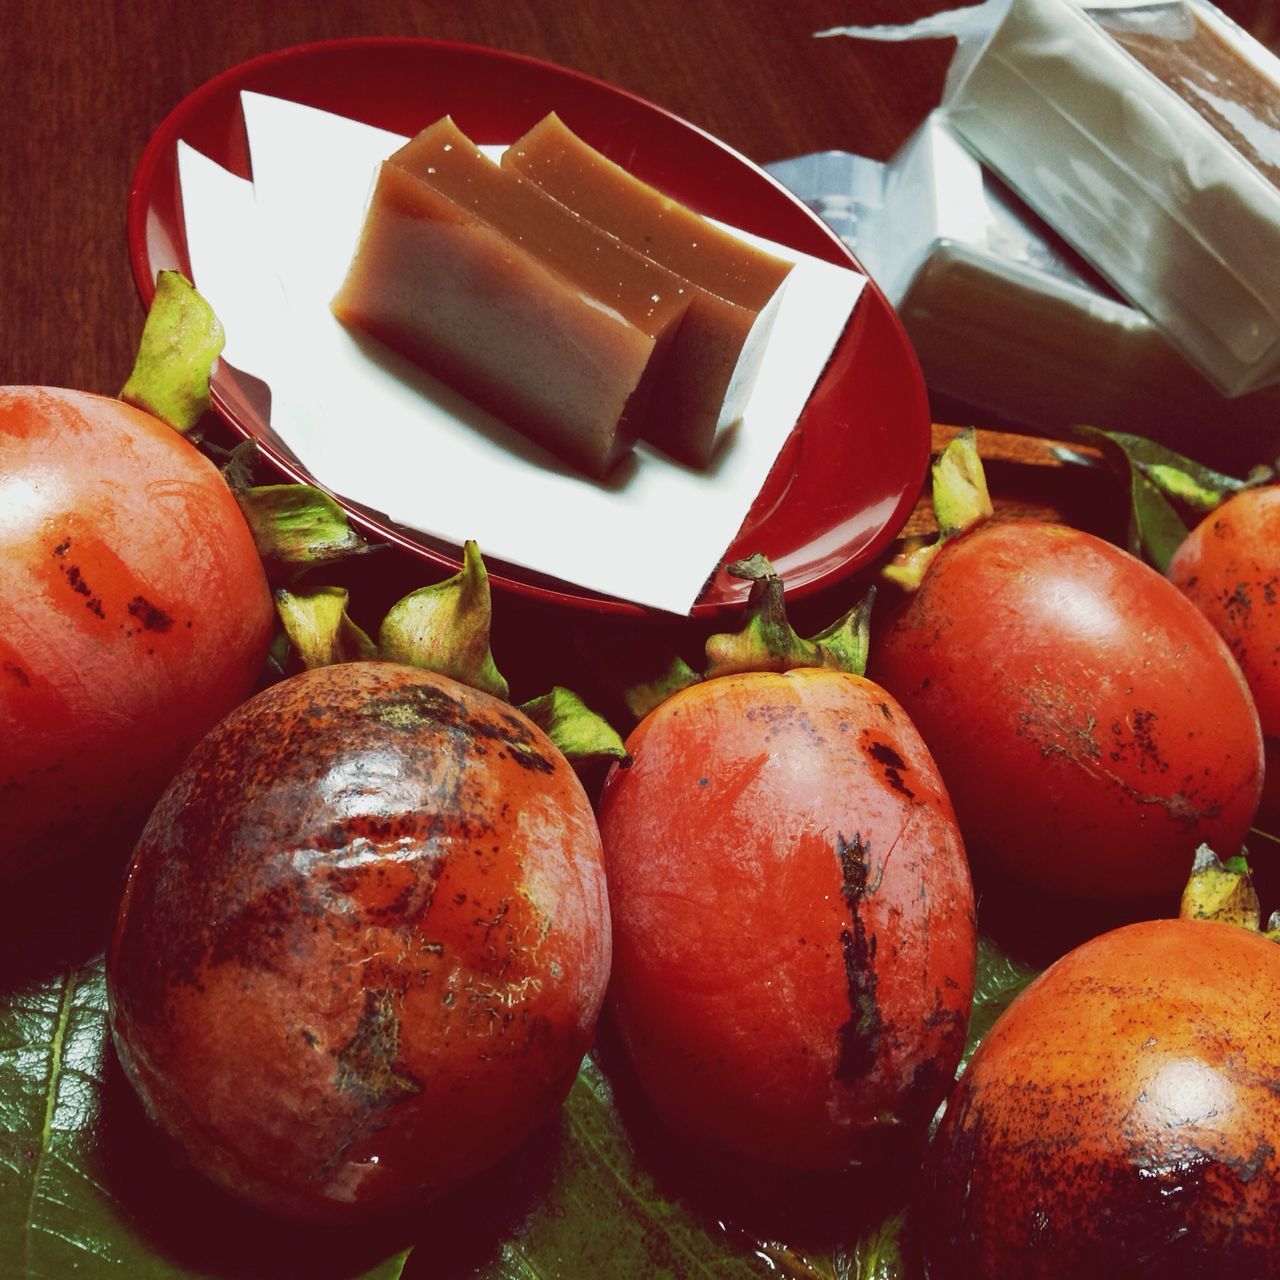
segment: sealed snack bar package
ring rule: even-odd
[[[966,149],[950,130],[941,112],[933,112],[887,163],[835,150],[772,163],[767,168],[838,231],[894,305],[918,355],[929,390],[1010,425],[1050,434],[1082,422],[1148,436],[1227,468],[1248,466],[1280,453],[1280,383],[1229,400],[1177,351],[1144,313],[1128,304],[1032,211]]]
[[[1226,396],[1239,396],[1280,379],[1280,60],[1204,0],[1090,0],[991,0],[903,28],[840,28],[839,33],[886,40],[952,34],[960,38],[941,108],[953,132],[1134,305]]]

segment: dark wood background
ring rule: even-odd
[[[828,147],[887,157],[938,100],[949,52],[947,40],[901,46],[813,36],[831,25],[903,20],[949,6],[944,0],[328,0],[323,4],[273,0],[133,0],[126,6],[79,0],[6,0],[0,57],[0,382],[50,384],[114,393],[127,375],[142,317],[127,262],[124,219],[133,170],[152,131],[175,105],[207,79],[252,56],[298,43],[361,34],[403,34],[471,42],[526,53],[600,77],[652,100],[701,126],[760,163]],[[1276,0],[1225,0],[1224,6],[1240,21],[1276,33]]]

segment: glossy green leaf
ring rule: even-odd
[[[1217,507],[1225,498],[1244,487],[1247,482],[1221,473],[1145,438],[1131,434],[1107,431],[1082,424],[1070,428],[1070,436],[1100,449],[1106,462],[1121,476],[1127,476],[1130,488],[1129,551],[1146,559],[1162,573],[1187,535],[1188,526],[1178,509],[1179,505],[1197,517]]]
[[[1069,430],[1074,437],[1101,448],[1113,461],[1118,455],[1133,469],[1146,477],[1164,495],[1202,514],[1214,509],[1228,496],[1244,487],[1244,481],[1217,471],[1147,438],[1129,433],[1107,431],[1080,424]]]
[[[1132,554],[1147,559],[1161,574],[1166,571],[1177,549],[1187,536],[1188,527],[1165,496],[1141,471],[1136,468],[1131,472],[1131,510],[1129,534],[1129,549]]]
[[[847,1273],[851,1280],[901,1280],[906,1274],[901,1242],[905,1214],[895,1214],[858,1242],[852,1250],[851,1265]]]
[[[398,1280],[408,1251],[371,1237],[278,1223],[235,1205],[177,1163],[175,1154],[142,1115],[120,1074],[107,1031],[105,973],[100,956],[28,983],[0,998],[0,1274],[7,1280],[184,1280],[212,1276],[251,1280],[306,1276],[310,1280]]]
[[[1002,952],[989,938],[979,938],[974,994],[967,1042],[961,1065],[967,1064],[983,1038],[1016,997],[1039,974],[1036,969],[1013,959]]]

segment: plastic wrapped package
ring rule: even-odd
[[[808,202],[840,233],[896,307],[920,360],[931,394],[949,397],[1004,422],[1048,433],[1079,422],[1138,432],[1220,464],[1246,467],[1280,453],[1280,385],[1228,400],[1178,353],[1146,315],[1130,306],[959,143],[936,111],[887,164],[842,152],[817,153],[769,165],[770,173]]]
[[[957,135],[1134,304],[1226,395],[1235,396],[1280,381],[1280,60],[1204,0],[1091,0],[992,0],[905,28],[841,28],[843,34],[896,39],[954,33],[960,40],[942,106]]]

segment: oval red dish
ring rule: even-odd
[[[572,111],[586,141],[644,179],[699,211],[835,264],[860,267],[838,236],[804,205],[756,166],[700,129],[648,101],[589,77],[524,56],[456,43],[397,37],[370,37],[302,45],[265,55],[226,71],[189,95],[164,119],[141,156],[129,199],[128,234],[133,273],[144,302],[150,303],[157,270],[174,268],[190,275],[177,170],[177,142],[183,140],[232,172],[248,178],[249,162],[239,96],[246,89],[295,101],[407,135],[446,112],[478,143],[511,141],[550,110]],[[927,396],[913,351],[889,303],[872,282],[862,297],[824,373],[728,551],[725,562],[759,551],[769,557],[796,598],[830,585],[872,560],[901,529],[919,493],[929,451],[930,425]],[[312,478],[278,445],[252,380],[221,364],[212,379],[213,408],[290,478],[309,483]],[[488,569],[494,586],[544,601],[603,613],[645,615],[649,609],[494,561]],[[460,549],[396,525],[335,493],[357,524],[451,573],[460,567]],[[744,600],[750,585],[728,576],[721,565],[701,593],[692,616],[709,617]]]

